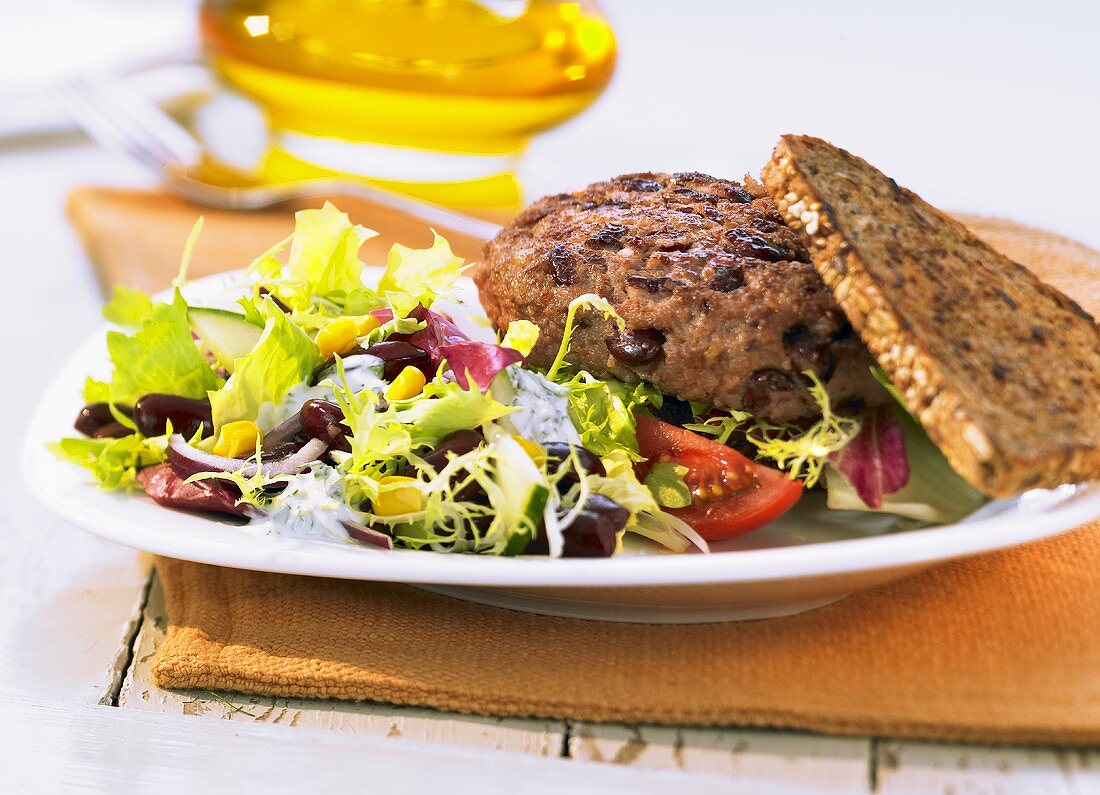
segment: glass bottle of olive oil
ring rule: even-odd
[[[357,173],[425,197],[454,204],[505,204],[519,199],[509,168],[529,137],[576,114],[592,103],[609,82],[615,61],[615,40],[609,25],[592,2],[559,2],[555,0],[205,0],[201,12],[201,33],[211,65],[226,82],[264,107],[280,146],[296,160],[333,170]]]

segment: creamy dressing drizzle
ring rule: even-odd
[[[345,503],[342,481],[339,470],[319,463],[310,471],[289,477],[284,491],[274,497],[269,505],[261,511],[255,511],[242,529],[251,534],[263,536],[276,536],[312,540],[349,542],[350,538],[341,521],[356,519],[355,515]]]
[[[258,413],[257,424],[266,431],[270,430],[285,421],[298,412],[304,403],[312,399],[334,401],[337,375],[335,368],[331,368],[317,385],[302,383],[292,388],[279,404],[267,403],[263,404]],[[345,374],[348,388],[355,394],[367,389],[381,394],[387,388],[382,376],[383,361],[377,357],[368,355],[361,355],[348,358],[345,362]]]
[[[510,425],[512,432],[541,444],[554,441],[580,443],[580,437],[568,415],[568,389],[553,383],[540,374],[513,366],[505,370],[513,394],[507,404],[520,409],[506,416],[502,421]]]

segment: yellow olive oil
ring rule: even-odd
[[[504,155],[518,151],[532,134],[564,121],[588,106],[609,83],[615,60],[615,39],[609,26],[592,3],[543,0],[479,2],[475,0],[206,0],[201,9],[201,34],[211,64],[224,80],[265,107],[275,129],[314,136],[462,154]]]

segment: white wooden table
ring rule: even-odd
[[[666,728],[469,717],[381,704],[353,704],[157,690],[150,682],[149,659],[164,631],[163,601],[145,556],[95,539],[51,517],[25,493],[17,455],[0,456],[0,752],[0,790],[224,791],[248,789],[330,791],[362,785],[377,790],[675,792],[1100,792],[1100,752],[1048,748],[1000,748],[761,731]],[[648,56],[669,4],[606,2],[635,46],[623,54],[623,76],[602,107],[536,146],[529,165],[534,186],[552,188],[638,166],[697,167],[734,175],[759,165],[780,128],[822,131],[858,149],[862,139],[915,186],[950,208],[991,210],[1050,227],[1100,245],[1088,180],[1056,169],[1067,151],[1054,146],[1070,128],[1079,142],[1100,136],[1096,102],[1067,106],[1057,129],[1042,122],[1054,103],[1097,86],[1100,60],[1085,31],[1100,28],[1093,9],[1057,28],[1059,6],[1048,4],[1041,19],[1003,5],[987,28],[1000,39],[965,50],[975,66],[970,84],[950,83],[942,62],[929,64],[909,107],[928,105],[943,88],[963,145],[995,128],[1014,130],[989,144],[990,158],[961,153],[926,122],[914,120],[922,145],[886,131],[874,111],[827,107],[810,97],[800,116],[772,92],[748,97],[749,103],[716,109],[706,76],[678,86],[674,106],[685,109],[710,103],[715,123],[693,132],[693,152],[670,145],[681,132],[667,116],[623,139],[623,120],[647,112],[639,97],[671,93]],[[0,324],[7,351],[0,390],[3,437],[13,449],[48,374],[98,322],[99,292],[62,212],[63,196],[70,186],[87,182],[140,184],[145,178],[133,168],[73,138],[16,146],[0,143],[0,231],[5,299]],[[881,41],[870,36],[867,22],[820,27],[806,52],[834,52],[836,73],[851,81],[886,79],[917,68],[921,37],[934,37],[945,13],[959,36],[984,23],[947,8],[893,23],[890,49],[897,58],[870,77],[859,77],[859,57],[886,57]],[[660,42],[679,60],[705,50],[717,75],[742,63],[761,63],[761,44],[751,41],[751,27],[772,24],[762,9],[731,3],[727,20],[693,26],[691,36]],[[66,2],[55,0],[29,8],[11,38],[17,55],[35,31]],[[1030,62],[1061,72],[1056,90],[1010,63],[1026,38]],[[1018,184],[1027,171],[1037,186],[1063,198],[1065,211],[1034,205]],[[1003,61],[1028,114],[1005,102],[1004,88],[990,82]],[[958,98],[968,90],[993,92],[996,100],[971,106]],[[1092,176],[1100,172],[1096,148],[1076,148]],[[676,4],[684,18],[705,13],[696,2]],[[721,34],[738,39],[739,47],[713,46]],[[948,179],[962,165],[972,170],[964,181]],[[14,77],[0,68],[0,89]],[[131,13],[130,3],[114,7],[115,14]],[[1013,169],[1004,168],[1009,149],[1015,154]],[[879,98],[900,114],[896,98]],[[754,110],[741,124],[739,109]]]

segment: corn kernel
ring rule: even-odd
[[[414,486],[407,486],[381,492],[373,502],[372,507],[374,513],[381,516],[392,516],[420,511],[423,507],[423,500],[421,491]],[[382,485],[387,485],[403,483],[417,483],[416,479],[404,476],[385,476],[378,482]]]
[[[382,325],[380,320],[373,315],[366,315],[355,319],[359,337],[365,336]]]
[[[392,382],[385,392],[385,397],[389,400],[402,400],[414,397],[422,392],[426,382],[424,374],[418,369],[410,365],[405,367]]]
[[[528,455],[536,465],[541,467],[546,461],[546,452],[545,448],[537,443],[518,435],[512,435],[512,437]]]
[[[222,425],[212,451],[216,455],[232,458],[237,458],[246,454],[253,453],[258,445],[262,440],[262,432],[256,424],[247,420],[239,420]]]
[[[342,317],[334,320],[319,331],[315,341],[322,357],[327,358],[337,355],[343,355],[354,347],[360,334],[358,324],[352,318]]]

